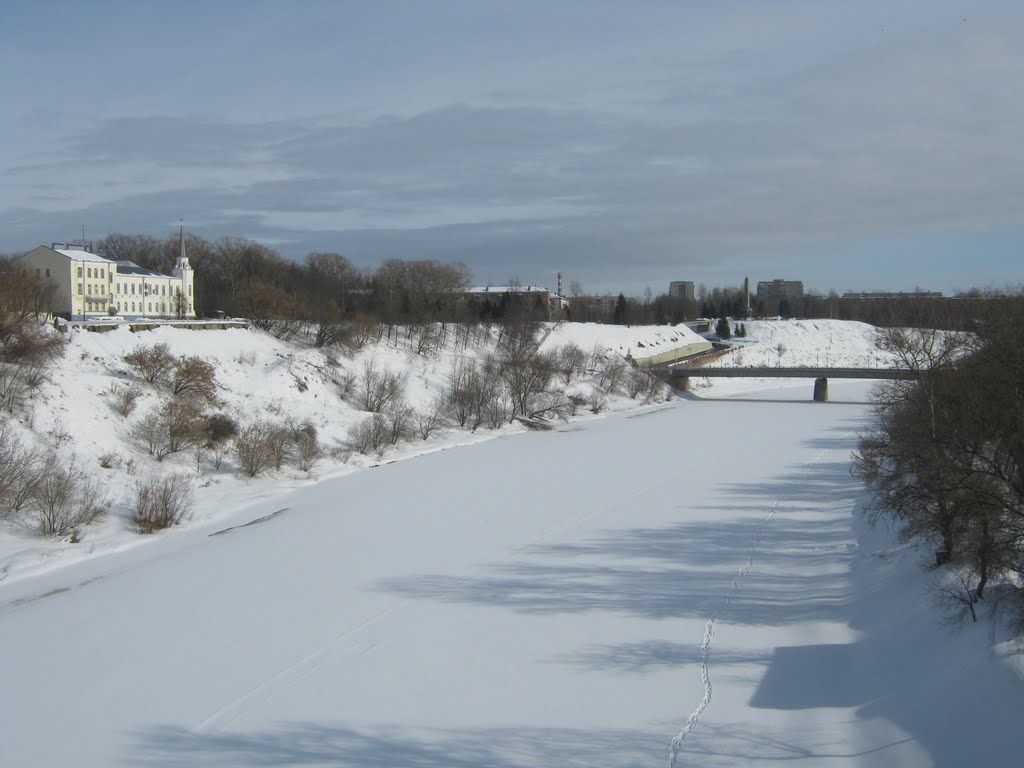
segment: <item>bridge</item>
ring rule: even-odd
[[[876,379],[909,380],[915,378],[915,372],[907,369],[879,368],[794,367],[698,367],[674,366],[669,369],[673,378],[680,381],[681,385],[685,388],[690,377],[726,378],[815,378],[813,400],[818,401],[828,401],[828,379]]]

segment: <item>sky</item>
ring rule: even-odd
[[[1024,2],[909,0],[901,2],[610,0],[467,0],[343,2],[61,2],[5,0],[0,15],[0,253],[117,232],[168,236],[183,217],[187,230],[210,240],[231,236],[254,239],[295,260],[312,251],[333,251],[369,268],[388,258],[464,261],[478,284],[554,283],[558,271],[588,292],[663,293],[672,279],[722,286],[780,278],[803,281],[809,290],[961,290],[1024,284]]]

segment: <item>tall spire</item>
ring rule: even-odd
[[[179,260],[184,261],[186,255],[185,252],[185,246],[183,232],[183,217],[180,221],[179,244]]]

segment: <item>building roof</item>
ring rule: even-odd
[[[467,293],[477,293],[496,294],[500,295],[507,292],[512,294],[521,293],[538,292],[542,293],[549,292],[548,289],[541,286],[530,285],[517,287],[503,286],[492,286],[472,287],[466,290]]]
[[[100,262],[100,263],[113,264],[112,260],[83,249],[50,249],[71,260],[77,261]]]
[[[140,266],[129,260],[118,260],[117,265],[119,275],[132,275],[145,277],[149,276],[154,277],[168,277],[160,273]]]

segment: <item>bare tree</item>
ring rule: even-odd
[[[571,342],[564,345],[558,350],[557,357],[557,366],[559,371],[562,375],[566,384],[570,383],[573,376],[580,376],[586,373],[586,367],[587,355],[582,348]]]
[[[292,441],[291,431],[284,425],[272,425],[266,435],[266,448],[270,465],[276,470],[280,470],[284,463],[288,461],[291,455]]]
[[[0,520],[21,510],[32,496],[35,486],[46,473],[48,468],[48,462],[41,451],[34,447],[30,448],[22,445],[5,419],[0,419]]]
[[[163,378],[174,368],[176,361],[167,344],[159,343],[151,346],[140,345],[131,352],[123,356],[123,361],[136,370],[143,379],[149,383],[154,383]]]
[[[354,427],[351,433],[351,440],[353,448],[360,453],[365,454],[373,452],[379,454],[383,452],[389,440],[389,430],[387,420],[383,414],[375,413]]]
[[[246,427],[234,438],[234,453],[240,469],[250,477],[254,477],[269,468],[273,462],[271,443],[274,437],[275,427],[267,421],[259,420]]]
[[[34,486],[28,506],[28,511],[42,536],[61,537],[71,534],[76,539],[80,537],[78,529],[94,521],[108,510],[109,500],[99,484],[91,478],[82,474],[73,467],[64,469],[52,462],[49,471],[42,475]]]
[[[445,412],[443,407],[441,401],[436,401],[425,410],[419,412],[416,417],[416,432],[422,440],[427,440],[444,426],[445,420]]]
[[[1024,373],[1023,333],[1024,308],[1020,300],[1015,306],[994,308],[993,319],[980,324],[972,339],[937,332],[892,330],[883,332],[881,344],[915,375],[912,380],[885,385],[877,390],[874,422],[861,438],[853,470],[876,493],[868,512],[869,519],[894,521],[903,539],[934,544],[937,564],[956,567],[956,585],[943,591],[948,604],[962,603],[962,592],[972,601],[984,599],[989,582],[1003,575],[1024,575],[1024,464],[1024,445],[1020,428],[1024,423],[1024,395],[1019,384]]]
[[[151,411],[134,426],[131,434],[144,445],[149,453],[159,461],[168,455],[182,451],[194,446],[202,439],[205,425],[203,412],[194,402],[186,400],[169,399],[162,405]]]
[[[181,358],[174,367],[171,377],[172,394],[179,397],[195,397],[211,404],[215,402],[217,386],[216,381],[216,370],[213,364],[197,356],[187,356]]]
[[[392,404],[400,400],[404,389],[404,382],[401,375],[393,372],[389,369],[378,370],[373,360],[367,360],[364,365],[363,371],[355,386],[356,405],[361,410],[379,413],[384,412]]]
[[[618,390],[629,367],[626,361],[620,357],[616,356],[609,356],[602,366],[599,372],[600,374],[599,382],[601,387],[608,393],[613,393]]]
[[[395,445],[400,441],[408,439],[413,435],[415,412],[410,406],[400,400],[390,404],[384,413],[388,431],[388,439],[391,445]]]

